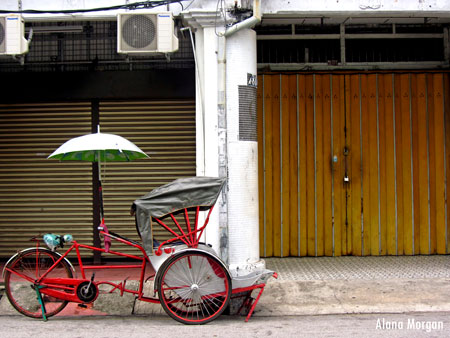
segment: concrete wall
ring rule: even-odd
[[[351,13],[355,15],[383,15],[390,14],[414,16],[423,16],[425,11],[428,15],[447,15],[450,10],[450,0],[333,0],[262,0],[262,15],[294,15],[298,14],[305,15],[328,15],[332,13],[336,15],[347,15]],[[22,0],[22,9],[49,10],[60,10],[83,9],[116,6],[126,4],[126,0]],[[161,6],[153,10],[160,11],[170,10],[177,16],[183,9],[188,10],[216,10],[217,0],[195,0],[191,5],[191,1],[182,1],[183,7],[177,3]],[[51,17],[63,17],[67,19],[80,19],[80,17],[90,17],[115,16],[118,11],[102,11],[91,13],[65,15],[33,14],[25,14],[26,19],[47,19]],[[14,11],[19,9],[17,0],[1,0],[0,9]],[[238,0],[238,5],[251,6],[252,0]],[[227,8],[234,5],[235,0],[225,0]],[[129,4],[138,1],[130,0]]]
[[[262,14],[293,14],[301,12],[301,14],[317,12],[323,15],[328,12],[344,13],[349,12],[359,13],[390,12],[415,11],[438,12],[442,11],[446,12],[450,11],[450,0],[333,0],[262,0],[261,4]],[[196,0],[190,8],[215,10],[217,1],[215,0]],[[252,0],[238,0],[238,4],[246,6],[246,4],[252,4]],[[226,0],[227,6],[233,6],[236,0]]]
[[[356,12],[365,13],[369,12],[386,11],[450,11],[450,1],[446,0],[337,0],[333,1],[325,0],[303,0],[299,1],[291,0],[278,0],[276,1],[263,1],[262,10],[264,14],[275,13],[304,12]]]

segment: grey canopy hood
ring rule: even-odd
[[[136,212],[136,218],[137,226],[143,240],[144,248],[148,251],[152,249],[153,245],[151,227],[151,217],[160,218],[177,211],[187,208],[200,206],[203,210],[211,208],[216,202],[220,192],[227,178],[207,177],[190,177],[188,178],[181,178],[153,190],[149,193],[135,200],[133,206]]]

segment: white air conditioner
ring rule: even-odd
[[[0,15],[0,55],[18,55],[23,54],[28,52],[28,41],[24,36],[25,32],[24,23],[22,16],[15,14],[9,14],[5,15]]]
[[[117,23],[118,31],[117,38],[118,36],[117,53],[134,54],[163,53],[169,53],[178,50],[178,39],[174,34],[174,23],[172,13],[168,12],[161,13],[124,13],[118,14]]]

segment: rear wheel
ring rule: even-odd
[[[158,288],[159,298],[162,306],[168,315],[180,322],[186,324],[203,324],[211,321],[218,317],[228,305],[231,294],[231,280],[227,271],[217,259],[203,252],[192,252],[186,251],[170,258],[165,262],[161,268],[161,276],[158,283]]]
[[[34,288],[34,281],[44,274],[61,256],[49,250],[42,248],[33,248],[21,252],[6,266],[5,281],[5,289],[7,297],[14,308],[21,313],[32,318],[42,318],[42,312],[41,307],[37,298],[37,294]],[[47,295],[41,294],[42,299],[45,306],[46,316],[48,317],[58,314],[69,302],[51,297]],[[46,277],[53,278],[74,278],[70,267],[66,261],[62,260]]]

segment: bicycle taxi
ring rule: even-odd
[[[14,308],[21,313],[29,317],[46,319],[59,313],[70,302],[81,304],[89,304],[94,302],[100,294],[99,286],[111,286],[109,292],[132,293],[136,300],[153,303],[159,303],[170,317],[184,324],[203,324],[211,321],[220,316],[229,305],[232,298],[239,299],[239,312],[248,311],[246,321],[250,318],[269,278],[277,276],[275,272],[268,270],[255,271],[245,276],[237,276],[218,255],[212,246],[200,241],[207,225],[215,203],[225,182],[225,178],[199,177],[190,177],[176,180],[153,190],[133,203],[137,227],[142,243],[124,237],[109,230],[102,219],[99,229],[104,241],[103,249],[79,243],[69,235],[60,236],[51,234],[44,235],[44,239],[34,238],[36,245],[15,254],[6,264],[3,272],[7,297]],[[120,282],[96,279],[94,271],[101,269],[117,269],[140,268],[139,285],[137,289],[127,288],[126,281]],[[82,259],[80,249],[85,249],[107,253],[133,262],[126,265],[88,265]],[[173,237],[159,243],[153,239],[153,229],[157,225],[166,230]],[[114,250],[113,241],[133,247],[139,251],[140,255],[126,253]],[[71,252],[76,254],[76,260],[79,267],[79,276],[74,275],[75,269],[67,257]],[[144,284],[146,283],[154,283],[154,295],[144,295]],[[71,245],[62,255],[57,250],[65,245]],[[40,245],[43,240],[49,248]],[[251,296],[256,290],[256,298]]]

